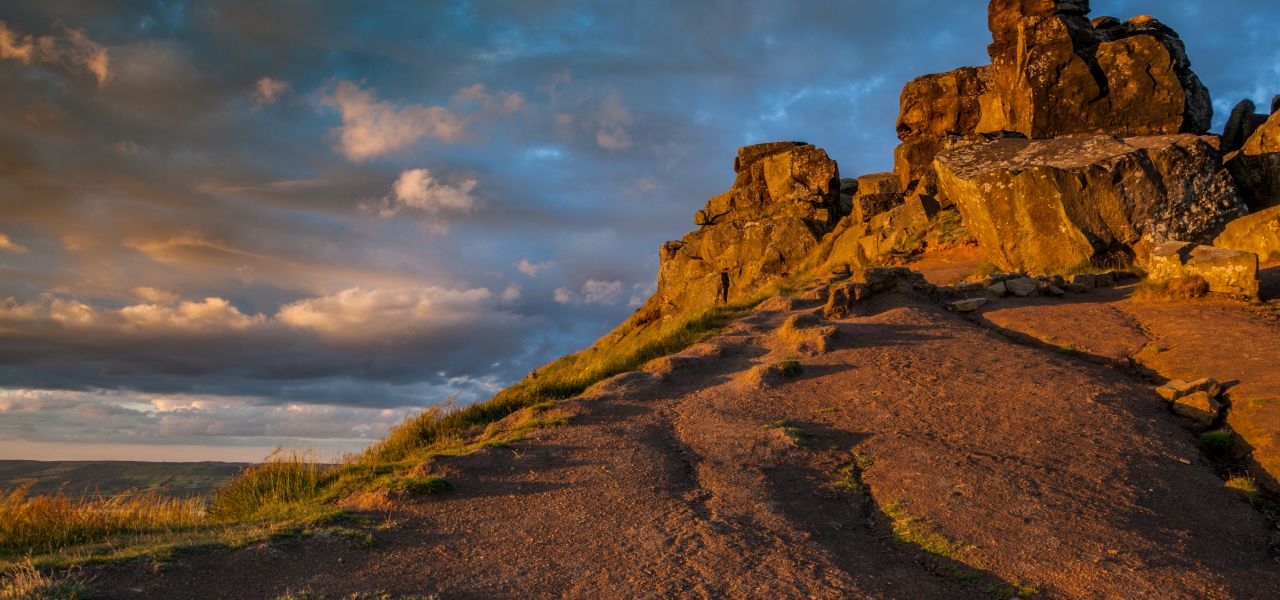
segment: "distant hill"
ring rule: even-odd
[[[246,466],[242,463],[210,462],[63,461],[0,460],[0,489],[10,489],[35,479],[34,494],[47,494],[61,490],[70,495],[79,495],[83,493],[113,495],[132,490],[158,490],[166,494],[177,496],[206,496]]]

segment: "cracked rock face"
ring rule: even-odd
[[[738,176],[729,192],[711,198],[704,209],[697,212],[694,221],[701,227],[680,240],[663,244],[656,294],[639,310],[642,323],[677,315],[691,308],[703,308],[715,304],[724,272],[728,274],[730,301],[757,293],[759,289],[792,272],[844,214],[840,201],[840,181],[837,166],[822,149],[798,142],[780,142],[740,148],[734,166]]]
[[[1117,253],[1143,258],[1154,245],[1173,239],[1208,243],[1227,223],[1247,212],[1210,139],[1185,134],[1120,139],[1109,137],[1065,138],[1050,140],[1004,139],[961,146],[941,153],[934,163],[943,192],[953,201],[993,262],[1005,269],[1044,273],[1058,272]]]

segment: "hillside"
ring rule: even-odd
[[[664,597],[981,598],[1280,598],[1280,97],[1266,116],[1242,101],[1220,135],[1209,133],[1213,106],[1176,32],[1151,17],[1090,19],[1086,0],[992,0],[990,64],[917,78],[902,93],[894,171],[847,178],[824,149],[800,141],[740,147],[732,161],[735,183],[694,213],[694,231],[661,247],[656,291],[630,318],[586,350],[553,361],[485,402],[454,409],[429,409],[344,465],[322,466],[287,456],[246,470],[197,511],[167,524],[142,520],[45,544],[30,562],[52,573],[92,578],[94,595],[105,598]],[[6,506],[13,513],[39,502],[18,497]],[[0,538],[11,559],[28,547]]]
[[[169,495],[182,496],[206,496],[238,474],[246,465],[239,463],[212,462],[170,463],[128,461],[48,461],[0,460],[0,489],[9,489],[34,481],[31,494],[49,494],[61,491],[75,495],[83,493],[113,495],[125,492],[157,490]]]

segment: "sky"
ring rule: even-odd
[[[765,141],[804,140],[826,149],[846,178],[891,168],[899,91],[917,75],[988,63],[985,3],[932,0],[796,2],[762,0],[646,2],[527,0],[429,2],[5,0],[0,12],[0,459],[258,460],[280,445],[332,454],[359,449],[425,406],[481,400],[557,356],[585,347],[627,317],[653,290],[659,245],[693,229],[692,213],[732,183],[735,148]],[[1218,129],[1240,98],[1267,105],[1280,88],[1280,5],[1271,0],[1095,0],[1093,16],[1153,14],[1182,34],[1195,69],[1213,93]]]

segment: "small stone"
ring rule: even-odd
[[[1010,294],[1021,297],[1028,297],[1036,294],[1040,289],[1039,282],[1033,279],[1026,277],[1020,277],[1003,282]]]
[[[1204,377],[1191,382],[1180,379],[1174,379],[1155,389],[1158,394],[1170,402],[1198,393],[1205,393],[1214,398],[1221,394],[1223,388],[1221,384],[1211,377]]]
[[[978,310],[990,301],[986,298],[972,298],[968,299],[964,299],[952,302],[947,305],[948,308],[958,313],[970,313]]]
[[[984,286],[983,282],[961,282],[955,286],[961,293],[973,293],[982,292],[986,286]]]
[[[1090,288],[1083,285],[1078,284],[1074,283],[1067,283],[1065,287],[1066,290],[1071,293],[1083,293],[1087,292]]]
[[[1223,406],[1206,392],[1198,391],[1189,395],[1176,399],[1172,407],[1176,414],[1193,420],[1204,426],[1210,426],[1219,416]]]
[[[1095,287],[1101,288],[1114,287],[1116,283],[1114,276],[1110,273],[1103,273],[1095,276]]]
[[[1057,297],[1061,297],[1066,295],[1066,291],[1056,285],[1050,284],[1044,290],[1046,294],[1052,296]]]
[[[1081,274],[1073,276],[1072,284],[1086,288],[1093,288],[1098,287],[1098,276],[1094,274]]]
[[[999,298],[1004,297],[1008,292],[1005,282],[1001,281],[993,284],[986,288],[986,294],[992,297]]]

